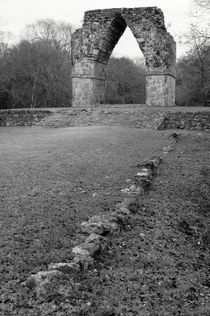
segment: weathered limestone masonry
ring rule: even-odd
[[[189,111],[185,112],[178,111],[176,112],[167,112],[162,120],[161,124],[158,127],[159,130],[168,129],[176,129],[197,130],[204,130],[209,131],[210,129],[210,112],[208,111],[198,112],[200,111],[192,112]]]
[[[106,67],[113,49],[124,32],[127,26],[130,28],[146,60],[146,102],[148,106],[173,106],[175,103],[175,73],[176,51],[176,44],[171,36],[167,31],[164,22],[164,16],[161,10],[156,7],[143,7],[141,8],[126,8],[98,10],[89,11],[85,12],[83,26],[81,29],[76,30],[72,37],[72,56],[73,70],[72,74],[73,96],[73,106],[95,105],[104,103],[104,99],[106,72]]]
[[[45,118],[53,114],[53,112],[47,109],[43,110],[37,109],[7,109],[9,110],[4,109],[6,110],[0,110],[0,127],[19,126],[32,126],[39,122]]]

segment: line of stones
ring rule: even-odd
[[[22,284],[34,293],[37,299],[43,301],[49,301],[51,296],[62,295],[63,290],[62,281],[68,279],[68,285],[73,291],[75,280],[72,278],[79,273],[87,272],[93,265],[95,256],[104,252],[109,245],[110,238],[120,234],[121,230],[128,225],[131,219],[132,215],[136,214],[142,207],[142,199],[145,192],[149,189],[156,174],[161,160],[160,156],[156,156],[137,166],[139,170],[127,188],[121,190],[125,197],[121,203],[117,203],[114,207],[114,211],[104,214],[100,214],[92,217],[87,221],[81,223],[80,227],[81,231],[86,237],[85,241],[79,244],[72,249],[72,253],[74,257],[71,262],[52,263],[48,267],[48,271],[41,271],[35,274],[33,274]],[[167,154],[171,150],[171,146],[163,148],[163,154]]]

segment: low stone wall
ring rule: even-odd
[[[132,218],[135,220],[135,215],[141,212],[144,207],[143,203],[143,199],[150,189],[162,159],[160,156],[154,156],[139,165],[137,174],[132,179],[129,186],[121,190],[123,197],[121,202],[114,205],[112,211],[105,213],[101,213],[90,218],[86,221],[81,223],[78,234],[83,242],[75,246],[71,251],[72,259],[67,262],[59,262],[49,264],[47,270],[31,274],[22,284],[34,299],[39,302],[48,302],[57,297],[61,300],[66,300],[70,293],[74,293],[79,285],[76,279],[79,275],[87,274],[95,268],[94,264],[98,256],[106,254],[106,250],[111,247],[114,238],[120,235],[123,229],[130,225]],[[171,144],[166,148],[161,149],[162,157],[172,150]]]
[[[16,109],[12,110],[1,110],[0,113],[0,127],[15,126],[32,126],[46,117],[52,114],[52,112],[48,110],[42,110],[36,109],[32,110],[28,109],[29,110],[25,109],[19,110]]]
[[[166,129],[210,130],[210,111],[207,109],[179,109],[171,108],[169,111],[167,107],[161,108],[163,109],[152,107],[145,107],[142,105],[123,105],[122,107],[119,105],[106,105],[95,108],[81,108],[39,109],[24,109],[2,110],[0,112],[0,127],[15,126],[30,126],[53,127],[59,127],[99,125],[109,125],[142,128],[149,128],[161,130]]]
[[[210,128],[210,112],[208,111],[203,111],[201,112],[167,112],[158,128],[159,130],[168,129],[178,129],[197,130],[209,130]]]

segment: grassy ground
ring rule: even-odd
[[[19,291],[19,285],[31,273],[45,269],[47,264],[53,262],[66,261],[71,258],[70,249],[78,243],[77,228],[81,221],[100,211],[106,212],[113,204],[121,199],[119,193],[121,188],[125,187],[125,180],[131,178],[136,172],[135,165],[149,157],[168,143],[171,131],[144,130],[113,127],[85,127],[81,128],[50,129],[26,128],[2,128],[0,136],[0,199],[1,203],[0,214],[0,244],[1,300],[0,315],[29,315],[34,316],[54,315],[58,316],[71,315],[168,315],[209,315],[208,302],[210,298],[208,271],[210,262],[209,219],[209,188],[210,176],[209,153],[209,134],[185,132],[177,143],[175,151],[170,153],[164,160],[152,190],[145,198],[144,204],[145,208],[136,217],[130,228],[113,241],[113,245],[103,258],[99,258],[93,271],[87,276],[81,277],[78,281],[80,285],[73,298],[68,302],[50,302],[46,304],[38,304]],[[72,312],[72,304],[76,312]]]
[[[83,281],[83,285],[86,289],[86,301],[92,302],[86,315],[117,315],[166,316],[177,315],[190,316],[194,315],[199,316],[210,315],[210,280],[209,276],[210,268],[210,163],[209,159],[210,147],[210,135],[185,133],[177,144],[175,152],[171,152],[163,161],[157,178],[152,189],[144,201],[144,209],[135,218],[129,231],[125,231],[120,237],[115,239],[108,253],[96,266],[97,271]]]
[[[84,128],[50,129],[26,128],[1,128],[0,141],[0,199],[1,203],[0,214],[0,263],[1,281],[3,294],[12,289],[14,290],[16,282],[23,281],[29,273],[45,269],[47,264],[64,260],[68,260],[71,256],[71,248],[77,241],[76,231],[79,223],[90,216],[108,208],[119,199],[119,192],[125,180],[133,175],[133,166],[148,157],[169,140],[161,132],[149,131],[141,131],[137,129],[116,128],[112,127],[86,127]]]

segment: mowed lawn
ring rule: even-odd
[[[106,212],[113,204],[121,199],[120,190],[126,186],[126,179],[132,178],[136,171],[135,165],[151,156],[168,143],[168,132],[117,127],[83,127],[52,129],[30,128],[10,128],[0,128],[0,266],[2,291],[6,291],[18,281],[24,281],[29,273],[39,271],[51,262],[66,261],[71,258],[71,247],[77,243],[77,233],[79,224],[90,216],[99,212]]]

